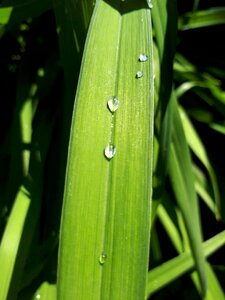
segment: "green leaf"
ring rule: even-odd
[[[30,198],[29,194],[23,186],[18,193],[8,221],[7,226],[4,232],[1,243],[0,248],[0,263],[1,269],[0,292],[0,299],[7,299],[10,287],[10,283],[11,284],[19,247],[22,237],[25,222],[28,212],[30,204]]]
[[[223,24],[225,23],[225,7],[216,7],[206,10],[200,10],[193,13],[189,13],[184,15],[181,19],[180,21],[179,28],[182,30],[186,30],[198,28]]]
[[[154,48],[154,70],[156,78],[155,83],[158,95],[154,98],[157,100],[156,115],[156,132],[159,144],[158,152],[155,156],[157,161],[154,172],[154,190],[153,199],[159,199],[164,190],[164,186],[168,165],[168,161],[171,138],[172,111],[171,108],[171,95],[173,75],[172,72],[176,41],[175,36],[177,25],[177,6],[175,0],[164,0],[160,1],[153,1],[152,16],[157,47]],[[159,69],[159,64],[160,66],[160,72]]]
[[[63,300],[78,299],[144,299],[145,293],[149,247],[151,188],[154,110],[153,105],[153,71],[152,40],[150,12],[144,0],[124,1],[98,1],[91,22],[85,48],[78,88],[76,96],[71,132],[60,239],[58,283],[58,298]],[[115,113],[111,113],[107,106],[107,101],[113,96],[119,98],[119,108]],[[110,160],[104,156],[104,150],[110,142],[116,147],[115,156]],[[147,62],[139,62],[139,56],[142,52],[148,55]],[[136,78],[137,71],[143,71],[143,77]]]
[[[150,271],[148,275],[147,294],[149,296],[161,288],[190,270],[194,267],[194,263],[191,252],[185,252],[161,265]],[[209,256],[225,244],[225,230],[212,238],[203,243],[204,255]],[[211,279],[212,277],[212,273],[210,270],[208,273],[210,277],[208,278]],[[217,299],[225,299],[221,297]],[[210,267],[207,267],[207,271],[208,269]],[[215,293],[214,297],[217,295]],[[221,289],[220,292],[221,295]],[[216,299],[218,298],[213,298]]]
[[[21,0],[15,1],[5,0],[7,1],[3,1],[0,5],[0,24],[5,24],[12,25],[18,23],[31,17],[36,17],[40,15],[46,11],[52,8],[52,4],[51,0]]]
[[[183,126],[188,143],[191,149],[205,167],[207,169],[213,188],[216,206],[216,218],[219,219],[221,218],[220,213],[220,206],[221,208],[219,190],[214,170],[209,160],[206,150],[197,133],[191,122],[185,112],[181,107],[180,109],[179,109]]]
[[[56,294],[56,285],[54,284],[50,284],[47,282],[43,282],[36,292],[33,298],[33,300],[39,299],[44,300],[55,300],[57,299]]]
[[[175,195],[178,204],[182,212],[185,224],[188,234],[192,251],[201,282],[202,290],[202,294],[204,295],[206,291],[205,259],[204,259],[201,242],[202,238],[201,231],[199,215],[197,198],[196,193],[194,187],[194,178],[193,174],[191,161],[186,139],[184,133],[176,101],[174,98],[174,108],[173,115],[174,113],[173,132],[173,142],[171,146],[171,153],[169,165],[169,174],[171,182]]]

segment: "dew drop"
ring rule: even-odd
[[[113,158],[116,152],[116,147],[112,144],[108,144],[105,149],[104,151],[106,158],[110,159],[109,160]]]
[[[140,54],[139,59],[140,62],[146,62],[148,60],[148,56],[145,54]]]
[[[150,9],[153,8],[152,0],[147,0],[148,4],[148,5]]]
[[[109,110],[113,113],[118,109],[119,105],[119,99],[116,97],[111,97],[108,101],[107,103],[108,105]]]
[[[107,257],[107,256],[105,252],[102,252],[99,257],[99,263],[102,265],[104,265],[106,261]]]
[[[42,298],[41,297],[40,293],[39,295],[38,293],[35,298],[38,299]]]
[[[138,78],[138,79],[142,77],[143,77],[143,72],[142,71],[138,71],[136,74],[136,78]]]

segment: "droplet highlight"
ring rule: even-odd
[[[111,159],[113,158],[116,152],[116,147],[112,144],[108,144],[105,149],[104,151],[106,158],[110,160]]]
[[[118,108],[119,106],[119,99],[116,97],[112,97],[108,100],[107,104],[109,109],[113,114]]]
[[[138,71],[136,74],[136,78],[138,79],[142,77],[143,77],[143,72],[142,71]]]
[[[153,7],[152,0],[147,0],[148,5],[151,10]]]
[[[37,299],[41,299],[41,295],[39,294],[37,294],[35,298]]]
[[[102,265],[104,265],[106,261],[107,257],[107,256],[105,252],[102,252],[99,257],[99,263]]]
[[[140,54],[139,59],[140,62],[146,62],[148,60],[148,56],[145,54]]]

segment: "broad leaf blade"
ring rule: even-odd
[[[58,294],[59,299],[109,299],[131,299],[144,298],[148,260],[150,211],[152,160],[153,128],[153,94],[152,45],[150,12],[144,1],[98,1],[92,19],[86,45],[75,104],[70,143],[61,232],[59,259]],[[107,109],[107,102],[111,96],[117,96],[120,102],[118,111],[113,114]],[[111,141],[116,147],[116,153],[110,162],[104,156],[104,149]],[[147,62],[138,62],[140,53],[145,53],[149,56]],[[143,77],[135,78],[138,71],[143,71]]]

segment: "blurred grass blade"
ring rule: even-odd
[[[51,284],[47,282],[43,282],[36,292],[33,298],[33,300],[39,299],[44,300],[57,300],[56,291],[56,286],[55,284]]]
[[[177,103],[175,98],[174,100],[174,109],[173,113],[174,117],[173,128],[173,141],[170,152],[171,154],[169,164],[169,174],[171,182],[175,195],[178,204],[182,212],[185,224],[188,234],[192,251],[201,282],[202,290],[202,294],[204,295],[206,291],[206,286],[205,263],[201,243],[202,239],[200,223],[198,206],[198,202],[196,194],[194,187],[194,179],[191,162],[190,155],[182,125],[179,113]]]
[[[210,127],[216,131],[224,135],[225,135],[225,125],[215,123],[211,123],[213,124],[210,124]]]
[[[193,170],[195,177],[195,187],[196,191],[211,211],[215,214],[216,210],[215,207],[215,203],[213,199],[213,192],[209,189],[210,185],[208,181],[202,171],[201,171],[195,166],[193,166]]]
[[[27,19],[30,17],[36,17],[40,15],[46,11],[52,8],[52,4],[51,0],[22,0],[14,1],[6,0],[0,3],[0,24],[5,24],[12,25],[18,23]]]
[[[60,239],[58,283],[57,295],[59,300],[84,299],[144,299],[147,273],[149,246],[149,236],[153,135],[153,72],[152,41],[150,12],[145,1],[136,0],[132,1],[100,1],[96,5],[90,26],[85,48],[76,98],[71,132]],[[119,98],[119,108],[114,114],[107,107],[107,101],[113,96]],[[114,156],[111,160],[104,157],[104,150],[108,144],[113,144],[116,148],[116,153],[110,150]],[[140,53],[148,54],[148,59],[144,62],[139,62]],[[142,72],[139,78],[136,77],[138,71]]]
[[[225,24],[225,7],[216,7],[207,10],[197,11],[193,13],[189,13],[184,15],[181,19],[179,25],[180,30],[185,30],[199,28],[203,27],[216,25]]]
[[[10,214],[9,220],[8,220],[6,228],[3,235],[0,247],[0,263],[1,269],[0,292],[0,299],[3,300],[7,299],[11,282],[12,282],[12,278],[19,247],[24,227],[25,222],[30,204],[30,198],[29,194],[23,186],[19,191],[15,200],[15,203]]]
[[[11,7],[1,8],[0,6],[0,24],[7,24],[9,21],[13,8]]]
[[[158,209],[158,216],[160,220],[170,239],[178,253],[182,253],[184,248],[185,252],[190,252],[190,248],[188,240],[187,232],[186,232],[182,217],[179,211],[176,209],[176,215],[179,222],[179,227],[173,218],[172,220],[171,208],[173,208],[172,202],[167,198],[164,197],[163,205],[160,205]],[[208,300],[221,299],[221,300],[225,298],[224,294],[220,285],[216,277],[210,264],[206,262],[206,270],[208,282],[208,287],[205,299]],[[197,288],[199,292],[201,292],[201,288],[198,276],[196,270],[191,275],[193,281]],[[222,238],[219,234],[219,238],[223,243],[223,235]],[[182,236],[179,234],[182,233]],[[164,205],[166,208],[165,210]]]
[[[194,0],[193,7],[193,11],[199,10],[198,9],[200,3],[200,0]]]
[[[209,160],[207,155],[206,150],[199,137],[194,127],[183,109],[180,107],[179,109],[183,126],[187,140],[188,143],[191,149],[198,158],[200,160],[207,170],[211,181],[214,193],[215,201],[215,214],[217,219],[221,219],[220,210],[221,206],[220,201],[219,189],[214,170]]]
[[[190,252],[185,252],[165,263],[161,265],[150,271],[148,275],[147,294],[149,296],[161,288],[190,270],[194,267],[194,262],[192,256]],[[217,251],[221,247],[225,245],[225,230],[207,241],[203,243],[203,247],[205,256],[208,256]],[[219,298],[222,299],[224,298]]]
[[[208,288],[205,300],[223,300],[225,299],[225,295],[221,286],[220,285],[219,281],[216,276],[216,275],[213,270],[209,263],[206,263],[206,269],[208,281]],[[200,291],[200,286],[198,277],[196,272],[195,272],[191,275],[199,291]]]

